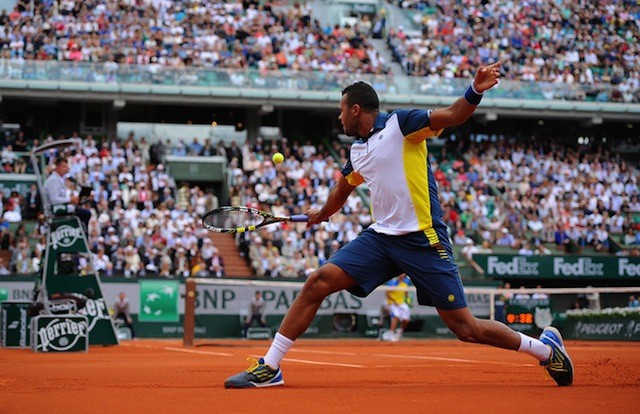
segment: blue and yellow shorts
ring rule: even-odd
[[[329,260],[356,280],[358,285],[348,290],[357,297],[365,297],[378,287],[394,277],[404,273],[408,275],[416,288],[418,303],[422,305],[433,306],[439,309],[452,310],[463,308],[467,306],[462,284],[457,267],[454,262],[451,248],[448,243],[437,246],[431,246],[424,232],[416,232],[398,236],[394,236],[378,233],[371,229],[366,229],[358,237],[337,251]]]

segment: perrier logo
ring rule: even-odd
[[[76,321],[69,319],[59,319],[57,318],[50,321],[49,324],[43,327],[38,330],[39,344],[43,352],[51,350],[58,351],[65,351],[73,348],[81,337],[87,337],[88,327],[86,321]]]
[[[69,247],[73,245],[76,241],[78,239],[82,238],[82,233],[80,227],[75,227],[68,225],[62,225],[52,232],[51,236],[51,240],[52,246],[54,250],[60,247]]]

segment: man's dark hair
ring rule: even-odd
[[[56,167],[63,163],[64,162],[68,162],[67,158],[65,157],[57,157],[55,161],[55,165]]]
[[[342,92],[342,96],[347,95],[346,103],[350,106],[357,104],[365,111],[379,111],[379,99],[377,94],[371,85],[362,81],[358,81],[344,88]]]

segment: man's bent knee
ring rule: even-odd
[[[355,285],[355,281],[341,269],[334,265],[326,265],[311,273],[304,285],[300,295],[308,295],[312,297],[319,297],[323,298],[333,293],[350,287]]]
[[[301,294],[302,295],[314,297],[319,297],[323,298],[329,295],[335,291],[330,281],[322,271],[323,270],[319,269],[310,274],[302,289]]]

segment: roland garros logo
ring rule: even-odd
[[[76,240],[81,238],[82,234],[80,228],[67,225],[62,225],[53,232],[51,236],[52,246],[54,250],[60,247],[69,247],[73,245],[76,241]]]
[[[87,337],[87,325],[85,321],[81,321],[77,322],[69,319],[54,319],[46,326],[39,329],[38,333],[42,350],[46,351],[50,349],[57,351],[65,351],[71,349],[78,341],[82,337]]]

